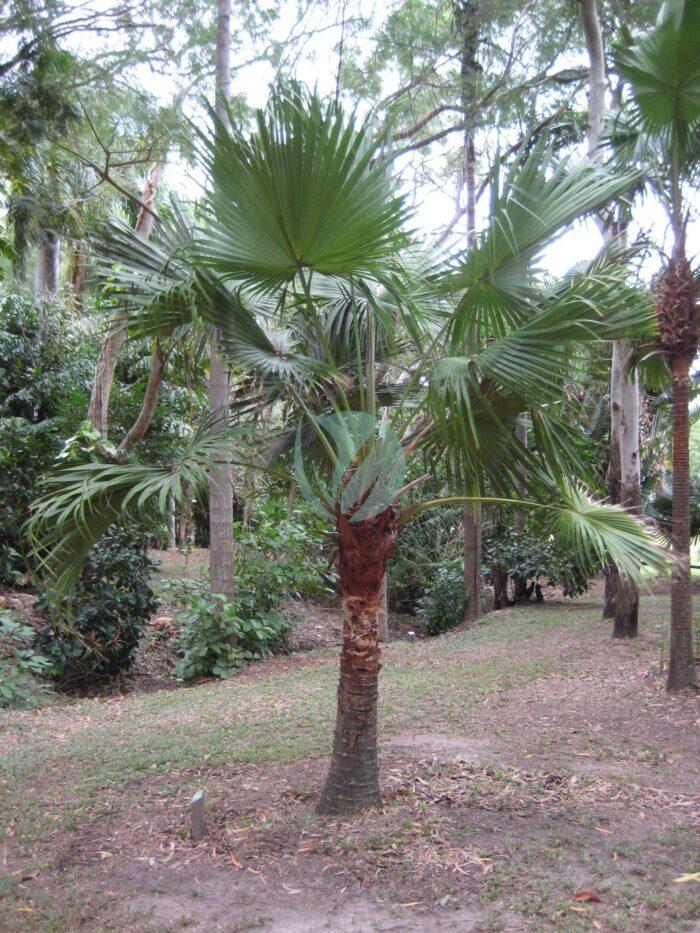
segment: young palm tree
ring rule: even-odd
[[[696,179],[700,158],[700,58],[697,51],[700,32],[700,0],[671,0],[662,6],[657,25],[622,56],[618,68],[630,86],[629,127],[632,152],[646,163],[649,180],[666,205],[673,234],[673,248],[666,267],[657,284],[655,297],[660,347],[671,368],[673,392],[672,413],[673,525],[672,545],[677,559],[672,577],[670,659],[667,684],[669,691],[697,685],[693,639],[692,590],[690,566],[689,374],[698,346],[698,301],[700,282],[698,270],[692,268],[686,253],[687,210],[683,198],[683,185]]]
[[[663,555],[629,514],[599,504],[568,476],[576,475],[575,429],[567,425],[563,388],[577,368],[577,347],[590,342],[648,333],[653,312],[606,259],[552,287],[542,285],[535,261],[545,245],[570,221],[621,194],[635,176],[613,177],[597,167],[548,164],[546,150],[536,147],[494,190],[491,222],[469,250],[436,271],[411,245],[403,202],[395,193],[383,142],[316,98],[276,94],[250,137],[220,129],[214,142],[201,140],[211,180],[203,226],[191,237],[176,211],[160,238],[146,245],[125,228],[114,228],[107,239],[109,254],[122,265],[122,300],[130,299],[140,333],[174,332],[196,318],[218,328],[221,350],[236,377],[253,388],[238,406],[239,418],[255,407],[275,405],[282,425],[257,464],[270,470],[270,451],[287,456],[292,435],[298,485],[334,527],[344,619],[336,725],[331,766],[318,808],[323,813],[347,815],[378,803],[377,708],[380,659],[378,632],[382,578],[402,527],[422,510],[446,503],[505,502],[549,511],[553,531],[570,541],[582,561],[602,561],[610,552],[623,573],[638,578],[642,562],[662,566]],[[183,480],[202,483],[208,458],[223,445],[250,441],[251,427],[242,421],[213,437],[205,431],[171,470],[135,465],[76,465],[50,478],[48,494],[37,503],[32,528],[37,554],[64,589],[76,577],[83,553],[116,515],[157,495],[164,509],[169,493],[180,498]],[[447,462],[457,490],[491,487],[493,497],[456,496],[401,509],[403,495],[422,481],[405,482],[404,464],[424,448]],[[522,412],[529,412],[538,445],[529,451],[517,442],[514,428]],[[525,477],[545,501],[512,499]],[[404,363],[403,378],[390,382],[385,360],[392,355]]]

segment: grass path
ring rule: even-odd
[[[276,813],[291,792],[311,799],[322,778],[331,739],[337,671],[336,652],[325,650],[261,663],[230,681],[116,699],[88,700],[5,716],[0,724],[0,796],[6,837],[0,845],[4,906],[0,906],[0,929],[72,929],[88,914],[97,916],[90,929],[132,929],[105,897],[110,882],[132,901],[136,866],[161,858],[123,829],[144,823],[162,845],[190,846],[184,835],[182,802],[198,785],[206,786],[212,800],[226,801],[246,781],[255,791],[249,807]],[[693,778],[693,754],[698,750],[692,699],[665,697],[657,674],[661,633],[668,606],[666,596],[644,598],[641,639],[632,645],[612,646],[595,601],[581,601],[494,613],[480,626],[419,644],[393,644],[385,650],[382,677],[381,721],[388,779],[413,788],[412,806],[443,821],[442,801],[430,799],[421,810],[415,768],[427,769],[427,785],[444,779],[430,770],[437,759],[454,768],[454,758],[487,769],[483,794],[498,797],[505,774],[580,774],[582,785],[597,787],[632,776],[645,800],[654,788],[667,801],[648,815],[647,866],[676,853],[679,874],[699,868],[690,864],[685,801]],[[591,928],[594,908],[584,903],[580,913],[541,893],[535,903],[514,899],[505,874],[489,870],[482,883],[468,884],[455,906],[468,911],[475,928],[498,929],[503,917],[517,915],[524,928],[543,929],[563,909],[566,921],[553,928]],[[606,921],[617,929],[691,929],[693,887],[669,887],[661,867],[663,897],[654,882],[638,916],[619,893]],[[300,811],[279,813],[280,824],[301,833],[315,821],[310,803]],[[175,929],[175,915],[147,902],[152,918],[133,929]],[[395,903],[378,907],[366,886],[362,896],[378,910],[375,929],[396,928]],[[434,905],[457,895],[441,894],[438,871],[415,900]],[[406,879],[398,869],[385,868],[385,887],[402,897]],[[520,890],[531,890],[535,869],[523,855]],[[216,918],[194,910],[194,928],[216,930]],[[294,926],[273,910],[263,929]],[[584,826],[591,845],[607,842],[606,834]],[[335,929],[363,928],[347,916]],[[581,802],[568,797],[563,812],[576,812]],[[401,798],[387,818],[392,820],[407,803]],[[267,836],[251,852],[251,858],[270,844]],[[406,929],[418,929],[426,917],[418,915]],[[239,875],[234,872],[224,890],[236,882],[241,896]],[[572,842],[569,860],[586,843]],[[604,794],[601,813],[615,807]],[[216,851],[209,871],[221,872]],[[415,847],[407,846],[404,862],[415,857]],[[443,859],[448,842],[430,858]],[[65,884],[80,877],[78,893]],[[471,788],[476,778],[472,770],[464,779]],[[249,891],[252,910],[260,893]],[[545,845],[535,830],[532,845]],[[469,929],[466,914],[458,928]],[[666,832],[674,842],[659,842]]]

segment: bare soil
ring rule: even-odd
[[[679,880],[699,870],[697,829],[700,816],[698,707],[695,695],[667,696],[662,687],[658,633],[643,613],[641,638],[631,644],[612,642],[595,595],[578,601],[512,609],[490,616],[473,641],[458,633],[414,648],[416,669],[439,671],[457,658],[465,680],[475,666],[502,657],[494,639],[500,625],[513,625],[517,635],[510,649],[521,663],[535,663],[554,649],[573,660],[499,692],[486,692],[456,717],[419,712],[416,690],[407,682],[405,704],[416,711],[412,727],[385,736],[382,747],[383,808],[346,821],[319,819],[313,811],[327,763],[326,756],[281,756],[279,760],[208,762],[206,754],[194,768],[171,761],[163,774],[122,778],[72,826],[59,815],[71,800],[80,808],[80,788],[50,770],[39,777],[47,821],[39,840],[22,842],[20,820],[6,816],[6,839],[0,843],[0,867],[13,892],[0,916],[1,929],[175,930],[356,931],[508,930],[699,931],[700,923],[699,880]],[[257,663],[235,681],[275,692],[284,681],[337,663],[327,650]],[[198,843],[189,839],[189,793],[198,786],[208,789],[206,833]],[[121,716],[127,730],[132,710],[105,699],[93,714],[105,723]],[[5,737],[22,753],[22,723],[31,728],[31,714],[16,714]],[[71,725],[60,707],[52,711],[59,736]],[[407,649],[391,645],[384,654],[387,668]],[[663,617],[663,596],[644,604]],[[562,616],[561,627],[541,624]]]

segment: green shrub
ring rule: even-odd
[[[234,537],[236,544],[236,583],[238,592],[254,600],[256,608],[266,610],[273,608],[286,596],[303,594],[312,595],[330,591],[334,581],[328,566],[328,557],[325,551],[326,539],[322,533],[324,523],[308,509],[295,509],[288,517],[284,501],[271,499],[257,507],[246,527],[240,522],[234,522]]]
[[[529,581],[546,580],[550,585],[561,584],[565,595],[571,597],[578,596],[587,590],[589,583],[589,574],[578,564],[574,555],[555,540],[552,536],[536,532],[517,532],[511,529],[502,529],[487,540],[487,550],[490,564],[499,563],[510,580],[517,581],[524,585]]]
[[[32,647],[35,636],[34,630],[12,619],[7,611],[0,611],[0,707],[18,708],[38,705],[47,698],[49,687],[38,679],[49,674],[50,662],[36,651]]]
[[[388,569],[388,596],[391,607],[396,610],[414,613],[418,610],[421,597],[426,593],[445,565],[460,559],[463,547],[462,517],[460,509],[446,508],[431,512],[424,512],[402,530],[398,547],[391,559]]]
[[[451,565],[440,569],[424,595],[418,602],[419,615],[425,622],[426,633],[431,636],[438,635],[454,627],[463,621],[468,600],[465,590],[463,572],[459,566]]]
[[[45,592],[40,596],[39,605],[48,612],[48,620],[39,633],[36,646],[51,660],[51,673],[63,688],[83,687],[108,680],[129,669],[144,625],[160,603],[151,588],[151,574],[155,564],[146,555],[141,539],[132,531],[112,525],[103,537],[90,551],[74,594],[70,600],[64,598],[58,605],[51,602]]]
[[[283,640],[287,630],[286,619],[272,612],[258,611],[251,615],[250,600],[220,604],[209,596],[195,593],[195,586],[189,586],[180,590],[182,595],[189,592],[188,606],[178,617],[179,632],[177,642],[180,658],[175,667],[175,675],[184,680],[212,675],[222,678],[228,678],[237,672],[246,661],[261,659],[270,655]]]
[[[62,438],[72,430],[76,411],[86,411],[89,394],[89,381],[94,370],[94,353],[87,334],[85,320],[76,318],[58,303],[46,302],[40,305],[25,298],[0,291],[0,584],[17,585],[25,568],[21,554],[20,531],[29,514],[29,506],[36,493],[36,480],[50,465],[62,447]]]

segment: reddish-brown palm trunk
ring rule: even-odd
[[[364,521],[353,523],[341,515],[337,525],[339,545],[338,567],[344,612],[344,624],[337,703],[337,715],[331,764],[318,807],[319,814],[345,816],[380,804],[377,737],[378,682],[380,667],[378,631],[382,584],[388,559],[393,549],[396,532],[396,512],[390,507],[379,515]]]
[[[670,654],[667,686],[669,690],[679,690],[697,684],[694,658],[692,604],[692,592],[690,568],[690,482],[689,459],[689,380],[690,358],[688,354],[683,353],[671,357],[673,381],[672,410],[672,461],[673,481],[672,540],[676,561],[673,571],[671,589],[671,613]]]

